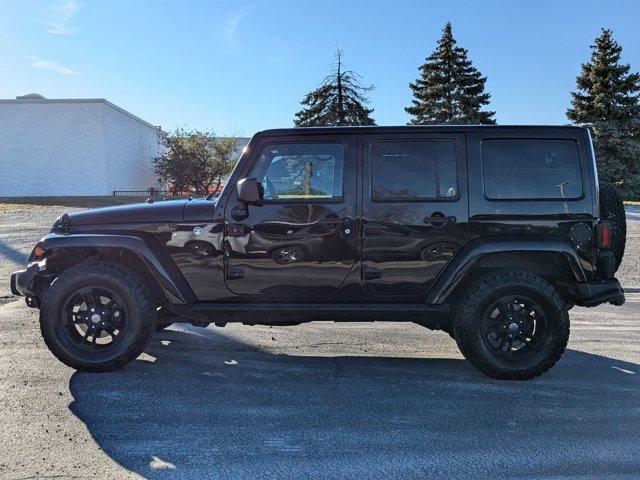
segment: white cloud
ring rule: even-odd
[[[27,57],[29,61],[29,65],[34,68],[43,69],[49,70],[63,75],[77,75],[77,72],[69,68],[51,61],[39,58],[40,57],[31,56]]]
[[[45,23],[47,32],[56,35],[70,35],[76,32],[75,28],[70,27],[69,24],[73,16],[78,10],[84,6],[83,2],[80,0],[63,0],[49,9],[49,19]]]
[[[223,43],[223,47],[227,53],[234,53],[238,51],[240,47],[239,42],[239,36],[237,31],[239,26],[244,19],[253,12],[257,5],[258,4],[249,4],[232,12],[224,18],[222,26],[219,33],[219,36]]]

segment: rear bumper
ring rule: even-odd
[[[580,306],[593,307],[605,303],[609,303],[618,306],[624,304],[625,300],[624,291],[617,279],[612,278],[576,285],[577,291],[575,297],[575,304]]]
[[[26,296],[32,294],[31,288],[33,284],[34,280],[40,269],[39,263],[33,263],[26,268],[26,269],[14,272],[11,276],[11,290],[14,295]]]

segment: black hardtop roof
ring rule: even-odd
[[[270,129],[257,132],[255,136],[313,135],[316,134],[344,134],[353,133],[366,134],[422,132],[453,132],[476,131],[526,131],[532,133],[537,131],[541,133],[560,130],[579,131],[583,131],[587,128],[577,126],[561,125],[415,125],[406,125],[404,126],[348,126],[326,127],[302,127],[274,129]]]

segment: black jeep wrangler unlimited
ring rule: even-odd
[[[623,204],[610,186],[599,185],[589,131],[571,127],[436,126],[432,127],[351,127],[269,130],[254,135],[220,196],[201,199],[158,201],[66,214],[56,220],[50,233],[36,244],[25,270],[12,274],[12,292],[25,296],[29,306],[39,308],[42,334],[48,347],[64,363],[79,370],[100,371],[115,369],[138,357],[155,330],[176,322],[223,326],[227,323],[289,325],[312,321],[408,321],[450,333],[466,358],[485,374],[501,379],[528,379],[546,372],[561,356],[569,339],[569,309],[575,305],[623,304],[624,293],[614,276],[623,254],[626,227]]]

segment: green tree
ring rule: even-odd
[[[602,29],[602,32],[591,46],[591,59],[581,66],[581,72],[577,79],[577,90],[572,93],[571,107],[566,111],[566,115],[573,123],[590,128],[593,136],[600,179],[616,184],[625,196],[636,198],[640,197],[640,74],[630,72],[630,65],[621,63],[622,46],[613,38],[611,29]]]
[[[365,94],[375,87],[362,85],[358,74],[350,70],[345,70],[342,60],[342,51],[338,50],[330,73],[315,90],[309,92],[301,102],[303,108],[295,114],[294,125],[299,127],[358,125],[376,125],[371,115],[373,111],[365,106],[369,101]]]
[[[486,77],[482,76],[469,59],[467,50],[458,46],[453,36],[451,23],[449,21],[444,28],[436,49],[420,68],[420,78],[410,85],[413,95],[412,105],[404,109],[411,117],[410,124],[422,125],[427,124],[495,124],[494,111],[481,110],[489,104],[490,94],[485,92]]]
[[[177,128],[175,132],[163,138],[164,153],[153,159],[154,170],[159,179],[171,185],[172,189],[183,191],[187,190],[200,194],[207,194],[213,186],[217,190],[225,176],[229,174],[237,160],[234,156],[237,144],[235,138],[217,137],[211,132],[201,131],[188,131]]]

